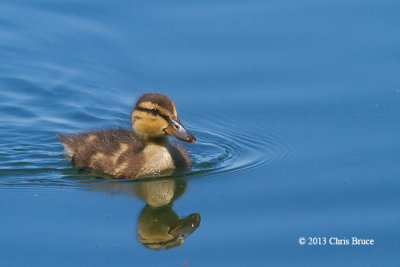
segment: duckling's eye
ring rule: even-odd
[[[154,108],[152,109],[151,110],[151,114],[155,116],[159,115],[159,111],[155,108]]]

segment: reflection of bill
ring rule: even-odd
[[[194,213],[180,220],[177,214],[173,211],[172,207],[173,201],[183,194],[186,188],[186,182],[182,181],[166,180],[152,181],[141,182],[136,184],[136,194],[148,204],[143,209],[138,219],[137,236],[139,241],[145,246],[149,248],[158,250],[171,248],[179,246],[183,244],[185,238],[194,232],[200,226],[200,214]]]

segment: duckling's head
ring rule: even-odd
[[[183,141],[192,143],[196,141],[196,138],[184,128],[178,118],[175,105],[171,99],[164,95],[156,93],[147,93],[140,97],[137,102],[131,116],[133,129],[140,138],[145,141],[149,141],[163,138],[169,135]]]

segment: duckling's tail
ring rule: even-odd
[[[68,156],[72,157],[75,151],[74,139],[75,135],[66,135],[58,134],[56,135],[64,147],[64,149],[66,152]]]

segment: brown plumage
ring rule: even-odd
[[[154,93],[149,93],[140,97],[136,104],[131,116],[132,122],[133,130],[118,129],[67,135],[56,135],[62,143],[68,155],[72,156],[72,162],[74,166],[85,167],[100,170],[119,178],[127,179],[144,176],[149,176],[177,168],[183,168],[191,166],[189,158],[184,149],[168,141],[167,134],[187,142],[195,142],[195,137],[188,132],[182,125],[178,119],[174,103],[167,97],[163,95]]]

